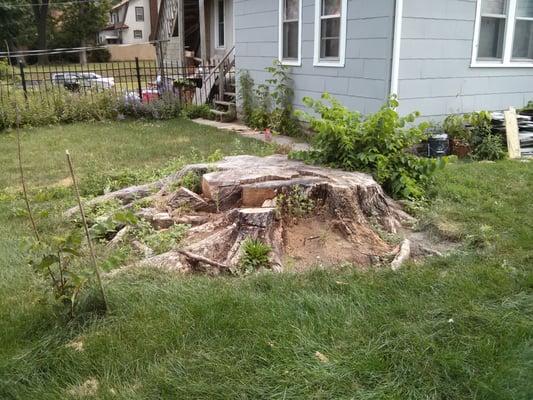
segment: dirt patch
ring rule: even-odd
[[[284,229],[284,239],[286,252],[284,259],[284,265],[297,271],[301,271],[317,265],[324,265],[328,266],[340,264],[348,260],[355,264],[363,266],[369,265],[376,261],[376,254],[366,255],[365,252],[369,248],[362,249],[357,246],[345,236],[339,228],[339,223],[328,218],[324,214],[317,217],[308,217],[291,223]]]

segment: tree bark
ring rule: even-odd
[[[87,51],[85,50],[81,50],[79,54],[79,61],[81,65],[87,65]],[[81,47],[86,47],[87,45],[86,39],[82,39],[81,42]]]
[[[40,3],[35,3],[33,6],[33,10],[35,22],[37,29],[37,48],[43,51],[47,50],[47,26],[48,22],[49,0],[41,0]],[[38,59],[39,64],[46,65],[50,62],[47,54],[39,54]]]

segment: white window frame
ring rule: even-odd
[[[297,46],[298,50],[298,55],[297,59],[284,59],[283,56],[284,28],[285,0],[279,0],[279,36],[278,57],[279,61],[284,65],[291,66],[301,66],[302,54],[302,9],[303,7],[302,0],[298,0],[298,5],[299,9],[298,14],[298,42]]]
[[[314,53],[314,66],[335,67],[345,67],[346,37],[347,13],[347,0],[341,0],[340,30],[339,45],[339,60],[320,59],[320,50],[321,42],[320,38],[321,30],[321,21],[323,18],[321,14],[322,0],[315,0],[315,16]]]
[[[514,34],[516,23],[516,18],[517,0],[509,0],[504,39],[503,56],[501,60],[478,60],[477,57],[479,45],[481,22],[481,12],[482,0],[477,0],[476,9],[476,14],[474,36],[472,51],[471,68],[533,68],[533,61],[512,61],[512,55]]]
[[[224,0],[215,0],[215,11],[214,15],[215,19],[215,48],[218,49],[225,49],[226,47],[226,12],[226,1]],[[224,33],[224,43],[220,46],[219,39],[219,1],[222,1],[223,5],[223,13]]]
[[[142,29],[137,29],[133,30],[133,38],[136,40],[142,40],[143,38],[143,33]],[[136,37],[136,32],[140,32],[141,37]]]

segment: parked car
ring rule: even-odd
[[[77,91],[81,88],[108,89],[115,85],[114,78],[112,77],[103,77],[95,73],[89,72],[64,72],[60,73],[54,73],[51,77],[52,83],[62,85],[67,89],[73,91]]]
[[[109,89],[115,85],[114,78],[112,77],[103,77],[95,73],[90,72],[86,73],[80,73],[81,78],[86,82],[89,82],[91,87],[100,87],[105,89]]]

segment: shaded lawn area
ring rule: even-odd
[[[112,312],[103,319],[87,313],[68,323],[59,320],[44,299],[42,283],[32,274],[19,247],[20,239],[30,234],[25,220],[13,215],[11,189],[0,198],[0,338],[0,399],[55,399],[74,398],[127,399],[529,399],[533,398],[533,218],[531,211],[533,164],[507,161],[496,163],[452,164],[438,174],[431,206],[420,217],[435,232],[463,242],[455,255],[408,266],[395,274],[383,268],[362,273],[352,266],[334,270],[314,270],[304,274],[270,274],[241,278],[178,277],[155,271],[137,271],[121,275],[107,282]],[[66,178],[63,150],[70,148],[86,186],[96,163],[101,174],[114,174],[127,168],[143,170],[132,179],[142,179],[173,157],[200,159],[220,148],[225,154],[244,152],[261,153],[273,151],[261,143],[247,141],[228,133],[220,133],[183,120],[155,124],[131,123],[87,124],[31,130],[24,137],[28,176],[33,184],[46,185]],[[1,136],[1,186],[16,186],[15,151],[13,137]],[[62,208],[73,201],[65,196],[47,201],[50,207]],[[80,386],[92,378],[98,382],[98,389]],[[42,229],[53,231],[52,223],[41,220]],[[71,347],[71,343],[84,343],[82,352]],[[187,146],[198,149],[192,154]]]

